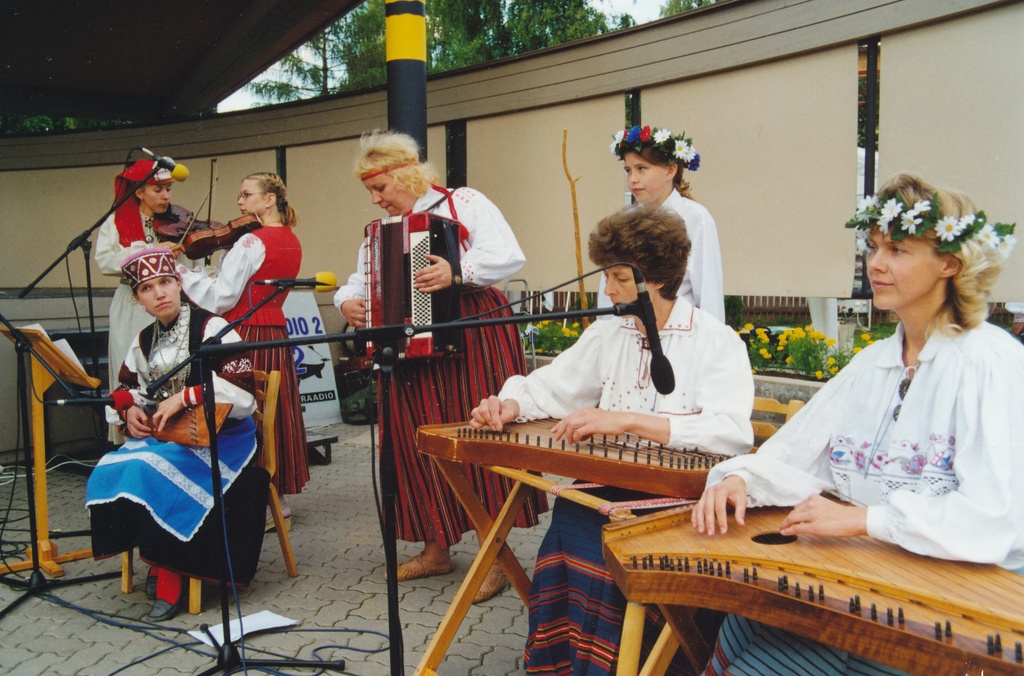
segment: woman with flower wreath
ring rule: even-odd
[[[695,529],[710,536],[728,529],[727,505],[733,505],[737,524],[742,525],[748,506],[795,506],[780,526],[782,535],[812,534],[839,537],[870,536],[922,555],[944,559],[996,564],[1024,575],[1024,455],[1018,449],[1024,432],[1024,347],[1005,331],[986,322],[989,295],[1015,241],[1012,225],[992,223],[961,193],[936,187],[911,174],[899,173],[882,184],[878,197],[865,198],[848,226],[864,234],[869,255],[867,270],[877,307],[894,311],[901,320],[894,335],[865,348],[756,454],[729,459],[712,469],[705,493],[691,515]],[[706,674],[765,672],[765,668],[783,673],[821,673],[892,673],[888,667],[738,616],[727,617]],[[842,504],[819,495],[824,489],[833,491],[850,504]]]
[[[474,404],[512,375],[526,373],[522,344],[513,324],[464,330],[462,354],[400,361],[394,371],[391,401],[378,401],[378,407],[388,407],[398,475],[397,537],[402,540],[424,543],[422,552],[398,566],[397,577],[402,581],[449,573],[454,568],[449,551],[471,527],[468,517],[434,462],[416,450],[416,430],[421,425],[459,422],[468,419]],[[430,212],[460,222],[460,269],[454,270],[444,258],[426,254],[431,264],[416,272],[415,288],[430,294],[451,287],[457,277],[461,278],[460,316],[513,316],[504,295],[492,286],[520,270],[526,259],[512,230],[497,206],[481,193],[466,187],[451,190],[438,185],[439,177],[432,165],[420,163],[418,143],[408,134],[389,131],[364,135],[353,172],[370,193],[372,202],[394,217],[417,212]],[[334,302],[352,327],[366,326],[365,243],[359,249],[355,272],[335,295]],[[496,516],[512,488],[512,481],[467,462],[466,473],[485,506]],[[488,600],[511,584],[498,563],[494,563],[473,603]],[[538,514],[548,509],[544,493],[532,491],[515,526],[536,526]]]
[[[632,126],[616,133],[611,148],[612,154],[623,162],[628,187],[634,199],[640,203],[668,208],[683,218],[692,247],[678,295],[724,322],[725,318],[723,276],[721,254],[715,221],[707,209],[691,198],[689,182],[683,178],[683,170],[697,171],[702,158],[695,150],[691,139],[682,134],[676,135],[666,128]],[[603,279],[597,302],[599,307],[609,306],[610,302],[604,293]]]

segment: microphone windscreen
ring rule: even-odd
[[[332,272],[318,272],[315,276],[316,284],[315,291],[321,292],[334,290],[337,286],[337,282],[336,275]]]
[[[178,163],[171,171],[171,175],[172,179],[178,182],[184,182],[189,176],[189,171],[185,165]]]

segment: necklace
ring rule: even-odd
[[[904,398],[908,392],[914,376],[919,366],[904,367],[901,379],[896,389],[892,394],[885,410],[889,411],[892,406],[892,413],[884,416],[871,446],[871,454],[865,459],[864,477],[867,477],[878,454],[878,445],[886,439],[889,426],[898,419]],[[893,400],[897,402],[893,408]]]
[[[191,311],[188,303],[182,303],[178,316],[173,325],[165,330],[158,320],[154,320],[154,330],[148,362],[152,381],[158,380],[182,361],[189,352],[190,317]],[[154,395],[156,399],[161,401],[183,390],[191,368],[191,363],[166,382]]]
[[[154,218],[150,216],[143,216],[143,220],[144,238],[147,243],[151,243],[154,241],[155,237],[153,229]]]

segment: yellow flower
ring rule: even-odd
[[[819,370],[820,371],[816,371],[815,375],[817,379],[822,379],[823,377],[823,372]]]
[[[760,350],[760,354],[763,358],[768,359],[772,358],[770,353],[767,349],[763,348]]]
[[[833,367],[829,369],[830,374],[831,373],[834,374],[838,372],[838,367]]]
[[[792,364],[793,358],[791,357],[787,357],[785,361],[785,362],[787,365]]]
[[[867,341],[871,340],[871,335],[868,333],[863,333],[862,335],[861,333],[861,338],[863,341]]]
[[[831,366],[835,364],[836,362],[835,358],[831,357],[830,356],[827,360],[827,365]]]
[[[859,346],[855,347],[854,347],[852,352],[855,354],[859,353],[863,348]]]
[[[870,345],[874,343],[874,341],[872,340],[868,340],[867,343],[867,345]]]
[[[817,331],[813,331],[809,334],[812,340],[823,340],[827,337],[822,333]]]
[[[831,346],[835,344],[836,340],[832,338],[828,338],[826,341],[826,346]]]
[[[770,338],[765,334],[760,334],[760,339],[762,343],[766,343],[766,344],[770,342]]]
[[[748,323],[744,325],[743,329],[748,331],[754,329],[754,325],[750,323]]]
[[[780,352],[784,350],[784,345],[780,344],[777,348],[777,351],[781,351]]]

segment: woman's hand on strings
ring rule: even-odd
[[[141,408],[137,406],[133,406],[125,412],[125,420],[129,436],[140,439],[151,437],[153,431],[149,418]]]
[[[744,479],[735,475],[727,477],[721,482],[713,486],[706,488],[698,503],[694,507],[691,515],[693,527],[700,533],[714,535],[716,530],[724,535],[728,530],[728,505],[733,505],[735,509],[734,516],[739,526],[744,525],[747,502],[746,484]]]
[[[780,533],[784,535],[810,534],[835,537],[853,537],[867,534],[867,508],[843,504],[819,495],[812,495],[795,506],[780,525]]]
[[[479,405],[472,410],[469,425],[475,428],[486,428],[496,431],[502,431],[504,424],[514,421],[519,416],[520,410],[518,402],[513,399],[501,400],[494,395],[482,400]]]
[[[168,420],[173,417],[184,409],[185,405],[180,396],[171,396],[166,399],[161,401],[152,417],[152,423],[156,432],[159,432],[163,430]]]

